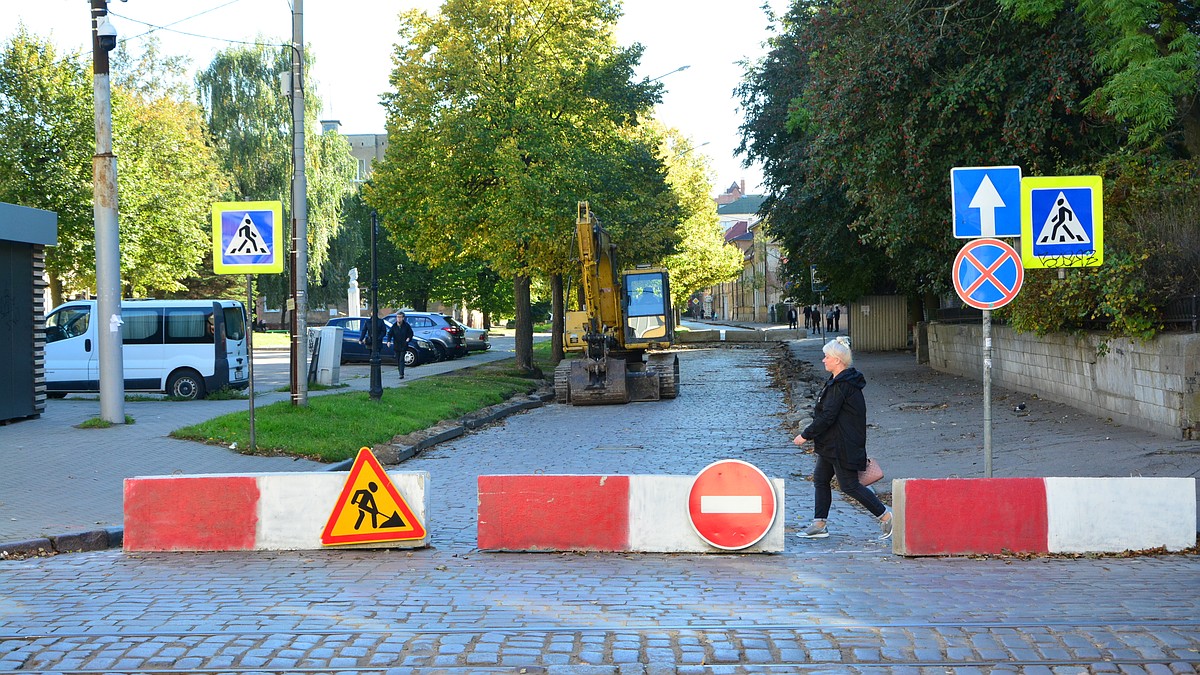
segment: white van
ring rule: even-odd
[[[158,392],[185,399],[198,399],[222,387],[245,389],[249,383],[249,363],[244,305],[236,300],[123,300],[121,310],[125,391]],[[94,300],[79,300],[66,303],[54,309],[46,318],[45,374],[48,396],[60,397],[73,392],[99,392],[98,330],[110,323],[96,316],[97,306]]]

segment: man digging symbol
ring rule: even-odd
[[[355,492],[351,499],[351,504],[357,506],[359,510],[359,514],[354,526],[355,531],[360,528],[366,515],[371,515],[371,529],[390,528],[400,528],[408,526],[396,511],[381,524],[377,521],[382,514],[380,513],[373,494],[378,491],[379,486],[371,480],[368,484],[368,489],[361,489]]]

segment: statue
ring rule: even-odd
[[[354,317],[361,316],[361,301],[358,280],[358,272],[357,268],[351,268],[348,273],[349,277],[348,292],[347,298],[348,306],[348,316]]]

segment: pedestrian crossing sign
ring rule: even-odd
[[[363,447],[359,451],[345,484],[337,500],[321,536],[322,544],[326,546],[416,540],[426,538],[426,531],[369,448]]]
[[[219,274],[240,274],[279,273],[283,271],[283,256],[280,246],[282,242],[282,207],[279,201],[267,202],[229,202],[215,203],[212,208],[214,273]]]
[[[1022,226],[1021,241],[1022,263],[1025,268],[1056,268],[1100,266],[1103,262],[1103,201],[1102,180],[1101,176],[1070,176],[1066,177],[1026,177],[1021,180],[1021,204]]]

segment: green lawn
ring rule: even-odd
[[[388,442],[394,437],[430,427],[444,420],[457,419],[470,412],[499,403],[518,393],[531,393],[542,381],[523,378],[516,370],[513,358],[407,382],[404,387],[385,389],[379,402],[370,401],[368,393],[358,391],[309,397],[307,407],[296,407],[284,400],[255,410],[256,454],[297,456],[331,463],[354,457],[359,448]],[[246,452],[249,442],[248,411],[240,411],[171,432],[173,437],[225,445],[236,443],[240,452]],[[549,345],[548,341],[534,346],[535,363],[547,377],[554,371],[548,357]]]

